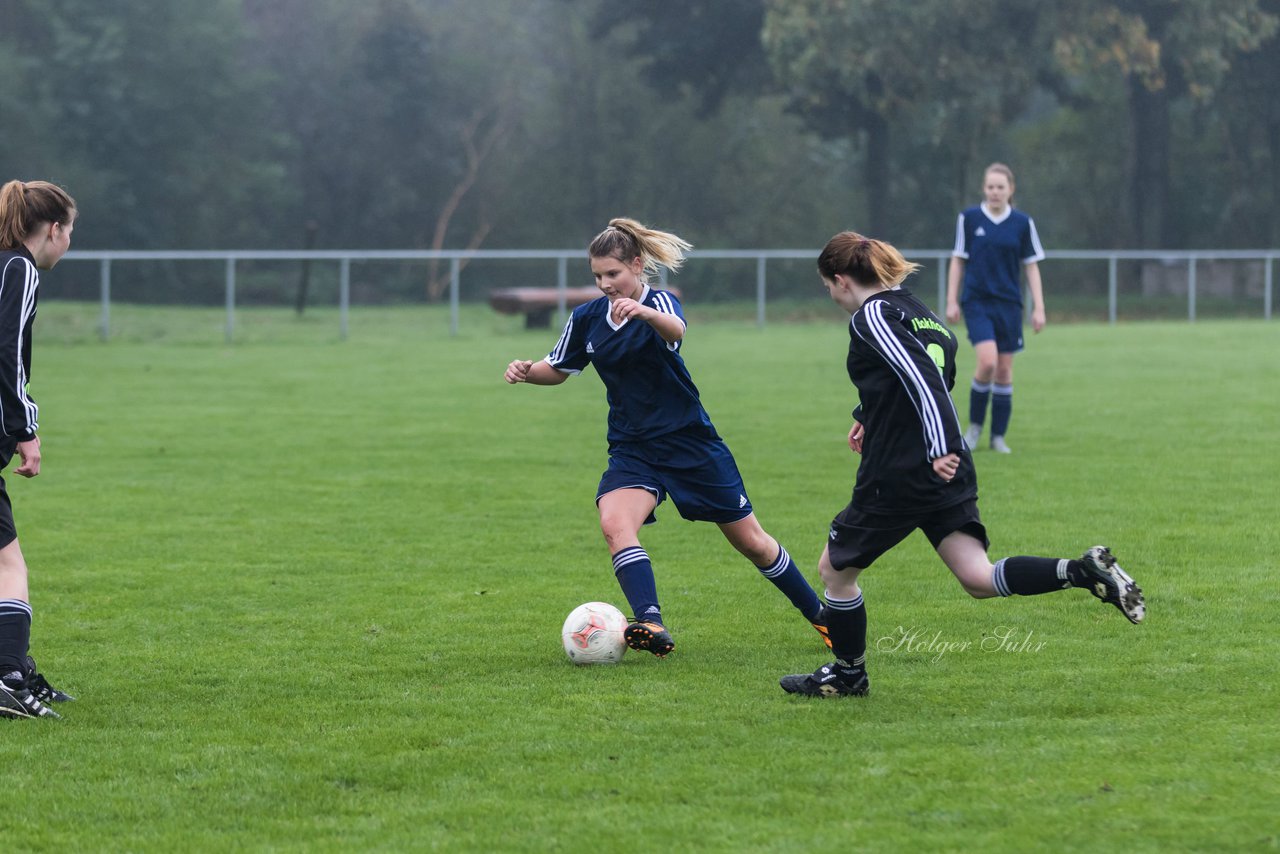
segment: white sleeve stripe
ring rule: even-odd
[[[546,359],[553,367],[565,358],[565,353],[571,333],[573,324],[573,316],[571,315],[568,320],[562,333],[555,346]]]
[[[869,327],[894,370],[902,380],[920,416],[930,460],[945,454],[945,434],[941,414],[926,382],[900,342],[895,337],[883,315],[882,301],[874,300],[866,307]]]
[[[1028,217],[1028,222],[1033,250],[1033,255],[1027,258],[1023,259],[1023,263],[1027,264],[1044,260],[1046,256],[1042,246],[1033,220]]]
[[[25,340],[24,335],[26,326],[35,308],[35,296],[39,280],[38,273],[33,264],[21,257],[14,257],[0,272],[0,293],[2,293],[9,264],[20,263],[24,272],[23,288],[14,354],[15,374],[12,378],[14,384],[13,389],[24,410],[22,421],[26,431],[35,432],[38,427],[38,407],[29,397],[26,392],[27,378],[22,358]],[[0,398],[0,424],[4,420],[3,398]]]
[[[34,433],[37,428],[38,408],[26,392],[27,378],[22,359],[24,344],[24,332],[29,321],[35,310],[36,292],[39,280],[35,266],[28,263],[19,328],[17,356],[18,376],[17,380],[19,398],[23,403],[25,411],[27,429]]]
[[[676,312],[671,296],[665,292],[655,293],[655,308],[659,311],[674,316],[683,321]]]
[[[679,320],[687,329],[687,323],[676,313],[672,298],[667,292],[663,292],[653,291],[655,307],[658,312],[667,314]],[[667,349],[672,352],[678,351],[681,343],[681,339],[676,341],[667,343]]]
[[[964,216],[962,212],[958,217],[956,228],[956,239],[952,254],[953,256],[968,259],[968,254],[965,249]]]

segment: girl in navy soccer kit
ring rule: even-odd
[[[68,250],[77,212],[72,198],[58,186],[42,181],[10,181],[0,188],[0,470],[16,455],[22,460],[13,473],[32,479],[40,473],[41,453],[37,429],[38,409],[27,390],[31,369],[31,338],[36,310],[39,270],[50,270]],[[28,589],[28,569],[18,542],[10,500],[0,479],[0,716],[14,718],[59,717],[46,703],[72,699],[69,695],[53,688],[37,670],[29,651],[32,611]]]
[[[979,446],[989,401],[991,409],[991,449],[1003,453],[1011,452],[1005,439],[1012,412],[1013,356],[1023,349],[1021,275],[1024,270],[1032,300],[1031,322],[1037,334],[1046,323],[1041,279],[1037,262],[1045,257],[1033,219],[1010,205],[1015,186],[1012,172],[1005,164],[994,163],[984,172],[984,202],[959,214],[955,244],[948,277],[946,316],[949,323],[959,322],[962,313],[977,360],[971,388],[969,425],[964,439],[972,451]]]
[[[955,382],[957,345],[954,334],[901,283],[919,266],[907,262],[893,246],[845,231],[831,239],[818,258],[818,270],[831,299],[852,314],[846,367],[860,397],[847,443],[862,456],[851,501],[833,520],[819,566],[825,589],[825,615],[835,661],[809,674],[784,675],[779,684],[789,693],[822,697],[866,694],[870,685],[865,662],[867,617],[858,574],[916,529],[921,529],[967,593],[976,598],[1039,594],[1072,587],[1085,587],[1102,600],[1118,607],[1133,624],[1144,619],[1145,605],[1141,591],[1104,546],[1094,546],[1078,559],[1009,556],[993,564],[986,555],[989,542],[978,512],[976,473],[949,393]]]
[[[556,385],[593,364],[607,390],[609,460],[595,495],[601,528],[612,558],[615,575],[634,615],[624,634],[629,647],[664,657],[675,645],[663,622],[651,560],[637,538],[641,526],[656,521],[654,509],[669,496],[684,519],[714,522],[733,546],[759,569],[826,639],[819,598],[785,550],[757,521],[732,454],[713,426],[680,354],[687,325],[679,301],[669,292],[651,287],[645,279],[661,265],[674,272],[691,246],[675,235],[650,229],[633,220],[617,218],[590,243],[589,256],[600,298],[575,308],[552,352],[541,361],[517,360],[510,363],[503,378],[509,383]]]

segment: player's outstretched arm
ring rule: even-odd
[[[504,374],[505,381],[510,384],[525,383],[540,385],[556,385],[564,382],[569,375],[551,366],[544,360],[535,361],[527,360],[515,360],[509,364]]]

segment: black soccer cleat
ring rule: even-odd
[[[661,623],[640,621],[631,623],[624,631],[624,638],[629,648],[639,651],[648,651],[661,659],[674,650],[674,642],[670,634]]]
[[[811,674],[795,674],[782,677],[778,682],[787,693],[818,697],[865,696],[869,691],[869,678],[865,670],[844,668],[837,663],[824,665]]]
[[[1108,547],[1100,545],[1088,550],[1080,560],[1087,578],[1087,587],[1094,596],[1117,607],[1131,623],[1138,624],[1145,618],[1145,601],[1141,590],[1130,576],[1120,568]]]
[[[27,672],[26,687],[42,703],[75,701],[75,697],[53,687],[39,671],[34,660],[31,656],[27,656]]]
[[[62,717],[39,700],[26,688],[21,673],[15,672],[0,680],[0,716],[12,719],[46,717],[56,719]]]

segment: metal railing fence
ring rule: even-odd
[[[235,327],[237,263],[248,261],[334,261],[339,267],[338,296],[340,337],[347,338],[351,286],[350,269],[352,261],[449,261],[450,267],[448,298],[450,313],[450,335],[457,336],[463,260],[544,260],[556,263],[559,298],[558,317],[562,323],[567,314],[568,262],[584,258],[583,250],[274,250],[74,251],[65,255],[65,262],[98,261],[100,266],[100,336],[104,341],[110,338],[111,281],[112,263],[120,261],[223,261],[225,268],[226,341],[234,341]],[[1106,261],[1108,268],[1108,323],[1117,323],[1119,261],[1148,261],[1187,265],[1187,318],[1194,323],[1197,313],[1197,267],[1204,261],[1261,261],[1263,265],[1263,318],[1272,319],[1274,268],[1280,249],[1257,250],[1071,250],[1048,252],[1046,260]],[[757,325],[766,325],[767,265],[770,260],[816,260],[817,250],[754,249],[742,250],[693,250],[688,257],[693,264],[702,259],[755,260]],[[905,249],[900,251],[911,261],[936,260],[938,306],[945,304],[948,249]]]

